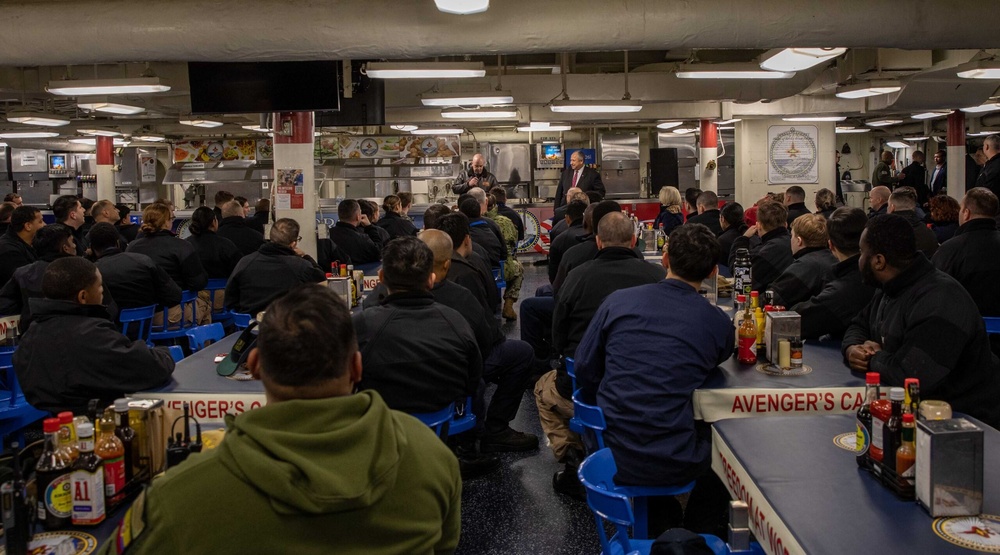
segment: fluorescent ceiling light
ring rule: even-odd
[[[912,147],[906,143],[898,141],[890,141],[886,143],[888,147],[899,149],[907,149]]]
[[[1000,61],[992,60],[980,60],[961,65],[956,68],[958,77],[969,79],[1000,79]]]
[[[88,129],[78,129],[77,132],[87,135],[97,136],[112,137],[117,137],[123,135],[119,132],[111,129],[93,128]]]
[[[49,92],[56,95],[73,96],[122,94],[148,94],[169,91],[171,86],[163,84],[159,77],[140,77],[137,78],[99,79],[89,80],[70,80],[50,81],[45,89]]]
[[[781,119],[787,122],[840,122],[846,120],[846,116],[796,116],[794,117],[786,117]]]
[[[680,121],[675,122],[671,122],[662,122],[656,125],[657,128],[666,130],[671,129],[678,127],[684,123]]]
[[[721,64],[680,64],[676,73],[677,78],[690,79],[786,79],[794,76],[795,72],[769,71],[763,70],[755,65],[737,63],[731,64],[723,63]]]
[[[898,119],[883,119],[882,120],[878,120],[868,121],[864,124],[871,127],[882,127],[892,125],[900,124],[904,120]]]
[[[843,127],[836,127],[836,134],[842,134],[865,133],[870,132],[870,129],[865,128]]]
[[[439,11],[450,14],[465,15],[485,12],[489,7],[489,0],[434,0],[435,4]]]
[[[369,62],[366,66],[367,77],[385,79],[419,79],[462,78],[477,78],[485,76],[485,69],[482,62],[405,62],[401,63],[393,62]]]
[[[933,119],[949,115],[949,112],[925,112],[923,113],[914,114],[910,117],[913,119],[922,120],[929,119]]]
[[[962,108],[961,111],[968,113],[979,113],[1000,110],[1000,103],[987,103],[979,106],[970,107],[966,108]]]
[[[49,113],[24,111],[12,111],[6,116],[7,121],[25,124],[52,127],[67,125],[70,123],[70,119],[65,117]]]
[[[874,80],[836,88],[836,97],[846,99],[856,99],[897,92],[901,90],[901,84],[895,80]]]
[[[679,134],[689,134],[693,133],[699,129],[695,128],[691,127],[693,128],[677,128],[672,130],[672,133]]]
[[[548,122],[532,122],[526,126],[518,126],[517,129],[520,132],[558,132],[571,130],[571,126],[562,124],[552,124]]]
[[[513,103],[513,95],[508,91],[498,91],[491,93],[428,93],[421,95],[421,101],[424,106],[444,107],[457,106],[496,106],[509,105]]]
[[[133,115],[145,112],[145,108],[139,105],[120,101],[112,101],[105,97],[86,97],[78,99],[77,106],[82,109],[92,111],[122,115]]]
[[[133,139],[138,141],[153,142],[162,142],[166,140],[166,138],[164,135],[152,133],[141,133],[132,137]]]
[[[67,141],[74,144],[78,144],[92,146],[96,146],[97,140],[96,138],[72,138]],[[113,141],[113,146],[121,146],[125,145],[127,141],[116,137]]]
[[[17,139],[40,138],[50,138],[59,136],[59,133],[46,131],[35,131],[23,130],[21,131],[0,131],[0,138],[5,139]]]
[[[446,119],[481,120],[516,119],[518,116],[516,108],[499,108],[468,109],[458,108],[447,108],[441,111],[441,116]]]
[[[847,48],[789,48],[772,50],[765,53],[760,64],[760,68],[771,71],[793,72],[807,69],[845,53]]]
[[[394,130],[405,132],[409,132],[416,131],[419,127],[415,125],[407,125],[403,124],[401,125],[391,125],[390,128]]]
[[[929,139],[929,137],[927,136],[914,136],[910,137],[904,137],[903,139],[906,141],[924,141]]]
[[[224,123],[220,121],[201,118],[196,119],[187,119],[178,121],[180,124],[198,127],[207,128],[211,128],[218,127],[224,125]]]
[[[716,125],[726,125],[742,121],[742,119],[737,118],[735,119],[731,119],[718,121],[717,120]]]
[[[266,133],[271,133],[271,128],[263,127],[258,124],[252,124],[250,125],[246,125],[240,126],[244,129],[255,132]]]
[[[717,130],[721,131],[726,130],[735,130],[735,126],[719,126],[718,125]]]
[[[638,112],[642,109],[642,105],[636,100],[601,101],[587,100],[554,100],[550,105],[551,112],[562,113],[631,113]]]
[[[416,135],[451,135],[462,134],[465,130],[461,128],[424,128],[415,130],[412,133]]]
[[[973,133],[967,133],[967,136],[977,137],[994,135],[995,134],[1000,134],[1000,131],[996,130],[983,130]]]

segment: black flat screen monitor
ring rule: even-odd
[[[233,62],[189,62],[188,69],[192,110],[192,114],[260,113],[284,111],[306,111],[341,110],[340,76],[341,61],[303,61],[299,62],[255,62],[251,63]]]

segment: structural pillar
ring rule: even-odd
[[[964,196],[966,183],[965,160],[966,153],[965,114],[960,111],[953,111],[947,117],[947,140],[946,185],[948,195],[960,202]]]
[[[119,202],[115,194],[114,173],[114,145],[112,137],[98,136],[96,139],[96,159],[97,163],[96,174],[97,182],[96,184],[97,200],[109,200],[115,203]]]
[[[718,142],[717,126],[712,120],[701,120],[700,125],[700,144],[699,153],[700,175],[700,190],[706,191],[718,192],[718,172],[717,168]]]
[[[314,112],[281,112],[274,114],[273,121],[274,164],[273,203],[277,218],[290,218],[299,222],[301,240],[297,246],[315,259],[317,255],[317,193],[314,176]]]

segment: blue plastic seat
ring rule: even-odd
[[[566,371],[572,381],[572,388],[575,393],[578,387],[577,385],[575,367],[575,359],[571,357],[565,357],[564,362]]]
[[[209,292],[209,302],[211,306],[211,318],[213,323],[221,323],[225,325],[232,321],[233,317],[231,312],[225,308],[216,309],[215,297],[217,293],[224,293],[228,279],[218,278],[214,279],[209,279],[204,290]]]
[[[181,310],[181,317],[178,323],[173,327],[169,324],[168,317],[169,307],[161,307],[163,321],[160,326],[153,326],[150,336],[150,341],[154,341],[169,340],[184,337],[189,329],[195,327],[197,318],[197,293],[186,290],[182,292],[182,299],[180,304]]]
[[[498,289],[502,290],[506,288],[505,273],[505,261],[501,259],[499,268],[493,268],[492,271],[494,279],[498,288]]]
[[[587,404],[579,400],[580,392],[578,389],[573,395],[574,416],[570,421],[570,429],[583,436],[588,431],[592,434],[593,438],[591,445],[596,445],[598,449],[605,449],[603,434],[607,427],[603,412],[599,407]]]
[[[456,406],[448,427],[448,435],[453,436],[470,430],[474,428],[476,424],[476,417],[472,410],[472,397],[470,396],[463,405]]]
[[[411,414],[416,418],[435,431],[439,437],[443,438],[447,437],[447,425],[455,413],[455,407],[453,402],[442,409],[434,412]]]
[[[225,332],[222,324],[217,322],[211,324],[203,325],[188,329],[185,333],[189,340],[190,348],[191,352],[196,352],[206,347],[206,341],[218,341],[225,337]]]
[[[150,335],[152,327],[152,320],[156,311],[156,305],[149,305],[149,306],[125,309],[122,309],[119,314],[119,320],[122,324],[122,333],[127,336],[135,340],[141,340],[150,343]]]
[[[12,364],[13,349],[5,349],[0,352],[0,371],[3,375],[6,386],[5,398],[0,401],[0,441],[15,432],[20,443],[24,445],[23,429],[29,425],[48,416],[49,413],[33,408],[25,399]]]
[[[1000,317],[982,317],[985,323],[987,334],[1000,334]]]
[[[168,347],[168,348],[173,359],[175,363],[180,361],[185,358],[184,352],[182,347],[178,345],[172,345]]]
[[[240,313],[234,312],[230,312],[232,317],[234,326],[239,330],[242,330],[248,327],[251,321],[251,315],[247,314]]]

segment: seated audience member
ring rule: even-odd
[[[794,261],[791,250],[789,233],[786,228],[787,210],[785,206],[775,201],[767,201],[759,203],[757,214],[757,224],[748,228],[742,236],[736,238],[729,254],[728,266],[732,269],[738,248],[747,248],[750,252],[752,267],[752,289],[762,294],[770,285]],[[759,233],[761,243],[751,248],[751,238]]]
[[[99,399],[104,407],[123,395],[163,385],[169,378],[174,368],[173,358],[165,347],[149,348],[144,341],[133,341],[123,335],[109,317],[103,302],[102,277],[96,265],[80,257],[72,256],[55,260],[46,268],[42,283],[43,298],[29,299],[34,322],[24,335],[13,357],[13,364],[26,399],[34,408],[54,413],[65,411],[83,414],[90,399]]]
[[[495,199],[498,214],[508,217],[517,229],[517,242],[524,240],[524,224],[522,218],[519,213],[507,205],[507,193],[504,187],[496,187],[490,191],[490,195]]]
[[[248,218],[250,214],[250,207],[249,202],[247,198],[242,196],[235,196],[233,200],[240,204],[243,214],[243,218]]]
[[[868,214],[869,219],[879,215],[883,215],[887,213],[889,199],[891,192],[889,188],[885,186],[876,186],[869,193],[870,206]]]
[[[745,233],[748,227],[744,222],[744,211],[741,204],[735,202],[728,202],[720,211],[719,221],[722,232],[718,237],[722,252],[718,263],[723,266],[728,266],[729,262],[728,258],[733,244],[737,238]]]
[[[925,224],[915,211],[917,206],[916,195],[910,187],[899,187],[889,197],[887,213],[894,214],[903,218],[910,224],[914,231],[917,247],[928,258],[932,257],[938,247],[938,243],[934,233]]]
[[[452,240],[454,248],[448,279],[468,289],[480,303],[487,314],[495,314],[499,301],[500,296],[491,272],[485,266],[485,262],[475,260],[477,256],[472,249],[472,241],[467,217],[461,213],[448,213],[436,221],[437,228],[448,234]]]
[[[116,547],[126,547],[129,554],[256,551],[280,538],[280,551],[306,553],[333,550],[348,553],[441,553],[454,551],[459,540],[461,483],[456,459],[427,426],[407,415],[392,411],[375,391],[352,392],[364,376],[348,311],[332,292],[320,285],[299,286],[267,307],[255,348],[247,362],[253,376],[262,381],[268,405],[228,419],[226,436],[218,448],[192,456],[184,465],[170,469],[139,501],[145,525],[138,529],[132,523],[131,545],[116,546],[117,533],[103,548],[105,554],[115,553]],[[191,506],[191,495],[200,500]]]
[[[664,249],[663,264],[667,269],[666,280],[611,293],[595,314],[576,351],[576,372],[583,402],[601,407],[606,420],[605,442],[612,451],[618,468],[615,482],[622,485],[677,486],[697,481],[688,503],[684,526],[697,532],[709,532],[712,516],[724,514],[728,498],[711,469],[711,427],[694,419],[692,393],[704,384],[716,366],[731,357],[735,339],[731,319],[697,292],[703,279],[716,276],[720,247],[716,237],[706,226],[685,224],[671,235],[668,249]],[[668,511],[676,520],[680,506],[674,498],[663,498],[663,508],[650,500],[650,532],[654,535],[680,523],[660,521],[660,515]]]
[[[823,217],[828,219],[833,212],[837,208],[836,203],[836,197],[833,191],[826,188],[821,188],[816,192],[815,199],[816,210],[815,214],[822,215]]]
[[[469,218],[470,224],[470,233],[472,237],[473,243],[483,246],[488,254],[487,260],[492,268],[498,268],[501,261],[506,259],[508,253],[502,232],[497,224],[485,217],[488,210],[488,204],[485,191],[480,188],[473,188],[467,195],[471,198],[463,200],[459,203],[459,210]]]
[[[118,212],[119,219],[115,226],[127,244],[135,239],[140,228],[140,226],[132,223],[129,217],[130,215],[131,209],[128,205],[121,203],[115,205]]]
[[[863,282],[859,267],[859,241],[868,219],[861,209],[844,207],[835,210],[827,221],[828,242],[830,250],[838,261],[833,267],[833,279],[827,283],[820,292],[809,299],[791,306],[791,310],[801,314],[801,333],[804,338],[817,339],[827,334],[839,339],[858,313],[869,303],[875,292],[875,287]]]
[[[400,197],[396,195],[389,195],[384,198],[383,203],[384,215],[377,223],[377,225],[388,232],[390,240],[403,236],[415,236],[417,232],[416,228],[411,221],[402,214]]]
[[[681,208],[682,199],[677,188],[670,186],[665,186],[660,189],[659,194],[660,211],[653,223],[654,230],[658,230],[662,228],[663,232],[668,235],[676,228],[683,224],[684,220]]]
[[[521,262],[516,258],[518,241],[517,228],[509,218],[499,212],[496,197],[491,193],[488,198],[488,209],[485,217],[497,224],[500,228],[504,239],[507,255],[503,265],[505,287],[503,293],[504,304],[501,312],[504,319],[509,320],[517,320],[517,315],[513,307],[518,300],[523,280],[524,271]],[[498,187],[494,191],[500,191],[503,189]]]
[[[345,199],[338,205],[338,222],[333,226],[329,228],[329,237],[351,260],[354,266],[381,261],[381,251],[384,246],[381,242],[381,236],[374,226],[362,212],[358,201],[351,199]]]
[[[242,258],[236,266],[227,283],[225,294],[225,307],[236,312],[254,315],[263,310],[276,298],[298,285],[309,283],[325,282],[326,274],[313,259],[298,248],[300,228],[295,219],[283,218],[276,221],[270,228],[270,241],[261,245],[257,252]]]
[[[14,211],[18,206],[11,202],[3,202],[0,206],[0,236],[6,233],[9,227],[11,218]]]
[[[171,210],[169,206],[161,203],[155,203],[146,207],[143,212],[143,222],[140,233],[135,240],[128,245],[126,252],[144,254],[167,273],[182,291],[200,292],[207,284],[208,276],[193,246],[186,241],[179,239],[170,229],[171,221]],[[196,324],[209,324],[211,316],[211,308],[206,301],[199,299],[196,303]],[[176,305],[169,308],[168,317],[170,327],[177,324],[181,321],[181,307]],[[154,325],[161,325],[162,315],[159,311],[154,319]]]
[[[921,399],[939,399],[950,403],[954,411],[971,415],[995,427],[1000,425],[1000,380],[997,357],[991,353],[985,327],[974,300],[956,280],[934,267],[917,249],[912,226],[905,218],[891,214],[870,220],[860,240],[860,263],[863,280],[879,288],[872,300],[854,320],[845,333],[842,345],[844,356],[851,369],[857,372],[879,372],[882,385],[902,387],[906,378],[919,378]]]
[[[110,200],[102,200],[94,203],[91,208],[90,213],[93,218],[93,224],[87,228],[86,237],[89,246],[91,240],[90,233],[94,225],[101,223],[107,223],[113,226],[120,221],[118,209]],[[119,242],[118,247],[123,251],[127,246],[127,240],[119,234]],[[96,260],[92,245],[90,245],[90,252],[89,259]]]
[[[392,238],[387,230],[378,225],[380,218],[380,211],[377,203],[362,199],[358,201],[362,212],[373,225],[371,227],[375,233],[379,234],[379,243],[384,247]]]
[[[559,265],[565,252],[580,242],[579,238],[586,235],[587,231],[584,227],[584,214],[588,206],[587,202],[571,201],[567,206],[565,218],[567,229],[550,243],[549,254],[548,275],[551,284],[555,280]]]
[[[595,257],[599,250],[596,243],[596,235],[600,220],[606,215],[612,212],[621,212],[621,206],[613,200],[605,200],[588,206],[590,224],[587,223],[587,213],[585,213],[585,228],[589,233],[580,237],[578,243],[566,251],[561,260],[556,274],[556,278],[552,285],[553,293],[557,292],[571,270]]]
[[[0,283],[7,283],[17,268],[27,265],[37,260],[37,254],[32,246],[35,234],[46,225],[39,209],[28,206],[20,206],[13,211],[8,229],[0,238]]]
[[[3,202],[8,202],[12,203],[17,207],[22,206],[23,202],[22,195],[12,192],[5,195]]]
[[[91,248],[96,260],[95,264],[101,272],[105,290],[111,294],[121,309],[143,307],[152,305],[165,306],[175,306],[180,303],[182,292],[180,288],[160,266],[156,265],[147,255],[131,252],[122,252],[119,246],[119,233],[111,224],[102,222],[95,225],[91,230]],[[204,208],[210,213],[210,209]]]
[[[226,204],[234,200],[235,196],[231,193],[224,190],[219,190],[214,197],[214,206],[213,210],[215,213],[217,218],[221,223],[224,218],[223,209]]]
[[[406,191],[401,191],[395,194],[400,198],[400,207],[402,216],[412,222],[413,220],[408,214],[411,207],[413,203],[413,193]]]
[[[595,313],[608,295],[620,289],[655,283],[665,277],[663,268],[647,262],[633,250],[636,239],[631,221],[619,212],[613,212],[601,219],[596,240],[600,250],[594,259],[582,264],[571,272],[556,297],[556,304],[552,319],[552,341],[554,351],[564,357],[573,357]],[[577,470],[584,457],[584,449],[579,437],[569,430],[569,419],[573,417],[572,382],[563,363],[558,368],[543,375],[536,383],[534,393],[541,423],[557,461],[565,463],[565,469],[557,472],[553,479],[554,488],[559,492],[580,497],[583,491],[577,476]]]
[[[244,256],[256,252],[264,242],[264,236],[247,223],[243,208],[238,201],[232,200],[223,205],[221,210],[222,216],[218,221],[217,236],[231,241],[240,251]]]
[[[254,212],[252,215],[247,218],[247,225],[259,233],[264,234],[265,226],[268,223],[270,215],[270,199],[262,198],[257,201]]]
[[[996,286],[996,280],[1000,273],[1000,236],[995,219],[1000,209],[996,195],[984,187],[976,187],[967,192],[961,203],[958,218],[960,225],[951,239],[941,245],[931,260],[934,266],[957,280],[964,287],[978,307],[980,315],[987,317],[1000,317],[1000,290]],[[990,340],[994,354],[1000,355],[1000,335],[990,334]],[[932,214],[935,199],[948,197],[940,195],[931,198]]]
[[[423,230],[433,229],[437,229],[437,225],[436,225],[440,218],[453,212],[446,206],[441,204],[432,204],[426,208],[423,217]]]
[[[209,279],[228,279],[232,272],[243,255],[239,248],[230,240],[218,235],[219,223],[213,211],[207,207],[198,207],[191,216],[191,224],[189,228],[191,235],[187,240],[194,248],[206,272]]]
[[[55,222],[54,226],[62,226],[70,230],[73,236],[78,255],[83,256],[88,248],[85,238],[83,227],[87,217],[87,213],[82,204],[80,198],[74,195],[64,195],[57,198],[52,204],[52,211],[55,218]]]
[[[803,188],[794,184],[785,190],[784,197],[784,203],[788,211],[786,222],[789,228],[790,228],[795,219],[802,215],[811,213],[805,205],[805,192]]]
[[[790,245],[794,261],[771,284],[768,289],[774,292],[773,304],[789,307],[820,293],[824,286],[833,279],[833,268],[838,261],[828,247],[829,239],[826,220],[822,215],[804,214],[793,221]]]
[[[568,226],[565,217],[568,204],[574,201],[579,201],[584,202],[589,205],[591,203],[588,195],[577,187],[572,187],[567,190],[564,203],[554,209],[554,214],[552,220],[552,226],[549,231],[550,245]]]
[[[703,191],[698,196],[696,203],[697,215],[689,216],[686,223],[699,223],[709,228],[716,236],[721,235],[722,231],[719,220],[720,218],[720,212],[718,204],[718,197],[716,193],[712,191]]]
[[[942,244],[954,236],[959,226],[959,213],[961,209],[958,201],[947,195],[938,195],[930,199],[929,205],[931,225],[931,229],[938,243]]]
[[[84,222],[78,231],[81,237],[86,238],[89,233],[90,229],[96,222],[92,210],[95,204],[95,201],[86,197],[80,196],[79,199],[80,204],[84,212]]]
[[[38,230],[33,241],[33,247],[38,257],[36,261],[15,270],[11,278],[0,290],[0,315],[20,315],[19,328],[23,331],[31,324],[29,298],[42,297],[42,284],[45,271],[49,264],[56,259],[76,255],[75,243],[70,230],[62,226],[49,226]]]
[[[693,217],[698,214],[697,207],[697,200],[702,191],[698,188],[692,187],[686,189],[684,194],[685,198],[684,208],[685,208],[687,219]]]

